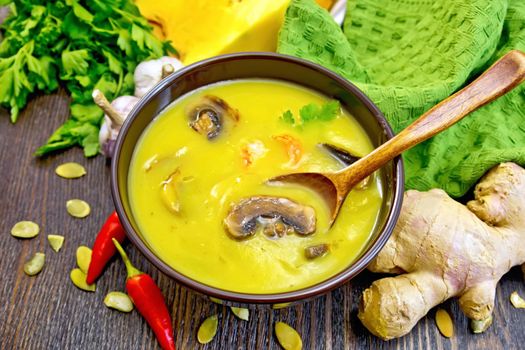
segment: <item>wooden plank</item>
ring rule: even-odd
[[[0,205],[0,224],[4,232],[0,241],[0,349],[160,349],[152,332],[136,311],[126,315],[106,308],[103,304],[104,295],[111,290],[124,290],[125,268],[119,260],[114,260],[98,283],[96,293],[87,293],[74,288],[69,279],[69,271],[75,267],[75,250],[79,244],[91,245],[100,226],[113,208],[109,190],[110,174],[106,161],[100,156],[93,159],[84,159],[80,148],[39,160],[33,157],[33,152],[68,116],[68,98],[62,90],[59,94],[33,98],[16,125],[10,124],[6,110],[0,112],[0,192],[3,196]],[[498,287],[494,324],[484,335],[474,335],[469,331],[467,319],[462,315],[455,301],[446,302],[443,307],[451,311],[455,322],[456,336],[451,339],[444,339],[436,329],[433,319],[434,310],[408,335],[400,339],[384,342],[369,334],[356,317],[360,294],[378,276],[365,272],[346,285],[323,297],[285,309],[277,310],[252,310],[249,322],[237,320],[227,308],[210,302],[198,295],[176,284],[149,264],[134,247],[128,244],[126,248],[135,264],[144,271],[151,274],[162,290],[172,315],[178,349],[280,349],[273,332],[275,321],[284,321],[295,327],[301,335],[306,349],[520,349],[525,343],[525,311],[512,308],[508,300],[511,291],[517,290],[525,295],[522,273],[517,267],[503,277]],[[196,341],[196,332],[201,321],[213,313],[219,314],[220,325],[217,337],[209,344],[201,347]],[[33,220],[41,225],[41,234],[33,240],[19,240],[8,235],[12,225],[22,219]],[[76,161],[84,165],[88,172],[85,177],[75,180],[61,179],[54,174],[54,168],[65,161]],[[44,270],[37,277],[27,277],[22,270],[23,263],[36,251],[45,251],[47,260]],[[84,219],[75,219],[66,214],[65,203],[70,198],[82,198],[92,205],[92,214]],[[47,244],[47,233],[63,234],[66,238],[63,249],[58,253],[53,252]]]

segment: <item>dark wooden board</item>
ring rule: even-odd
[[[103,304],[104,295],[110,290],[124,290],[125,270],[121,261],[115,259],[97,284],[97,290],[94,294],[82,291],[73,286],[69,279],[69,271],[75,267],[75,249],[82,244],[91,246],[102,223],[113,208],[109,187],[110,171],[104,158],[85,159],[78,148],[40,160],[31,155],[68,116],[68,99],[63,91],[55,95],[35,97],[23,112],[18,123],[12,126],[5,110],[0,110],[0,225],[2,233],[0,239],[0,349],[127,349],[160,349],[152,332],[138,313],[124,314],[106,308]],[[217,305],[178,285],[155,269],[130,243],[126,245],[132,261],[142,270],[152,275],[162,290],[171,312],[178,349],[280,349],[273,331],[275,321],[284,321],[296,328],[302,336],[305,349],[514,349],[525,348],[525,310],[514,309],[507,298],[514,289],[525,295],[525,287],[521,272],[517,267],[504,276],[497,289],[497,299],[493,326],[483,335],[474,335],[469,331],[467,319],[461,314],[455,301],[446,302],[443,307],[451,311],[455,324],[456,335],[451,339],[443,338],[436,329],[433,318],[434,310],[416,326],[412,332],[401,339],[385,342],[371,335],[357,319],[357,306],[362,291],[377,277],[366,271],[351,282],[327,295],[305,303],[285,309],[251,311],[250,322],[237,320],[227,308]],[[219,329],[216,338],[205,347],[196,342],[196,333],[201,320],[214,313],[219,314]],[[29,240],[14,239],[10,234],[11,225],[21,220],[32,220],[41,225],[41,234],[36,238]],[[55,166],[67,161],[75,161],[84,165],[88,172],[85,177],[75,180],[62,179],[54,174]],[[92,214],[84,219],[73,219],[65,211],[65,201],[73,198],[82,198],[92,205]],[[37,277],[28,277],[23,272],[23,264],[37,251],[46,252],[46,267]],[[47,242],[47,234],[59,233],[67,237],[64,246],[59,253],[52,252]]]

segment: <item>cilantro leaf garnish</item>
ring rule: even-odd
[[[313,103],[308,104],[302,107],[299,111],[299,118],[294,117],[293,113],[289,110],[283,113],[283,114],[280,118],[282,121],[293,126],[302,126],[310,123],[316,121],[328,121],[332,120],[337,117],[340,110],[340,104],[337,100],[332,100],[322,105],[318,105]]]
[[[279,118],[286,123],[291,124],[295,124],[295,120],[293,115],[291,111],[289,110],[288,110],[283,113],[283,115]]]

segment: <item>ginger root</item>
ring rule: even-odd
[[[503,163],[490,170],[477,185],[474,192],[475,199],[464,205],[452,199],[443,191],[438,189],[422,192],[412,190],[405,193],[404,202],[398,223],[390,239],[368,269],[374,272],[391,273],[401,275],[378,280],[363,292],[358,315],[363,324],[374,334],[386,340],[406,335],[430,309],[452,297],[459,297],[460,309],[476,324],[492,317],[496,285],[499,280],[511,267],[525,263],[525,170],[514,163]]]

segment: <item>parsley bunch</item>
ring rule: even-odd
[[[169,43],[161,41],[155,37],[149,24],[131,0],[58,0],[54,1],[38,0],[0,0],[0,6],[10,2],[11,14],[0,28],[4,34],[4,39],[0,44],[0,104],[11,109],[11,121],[15,123],[20,112],[32,92],[49,93],[56,90],[61,82],[67,89],[72,97],[70,118],[36,152],[38,156],[77,145],[83,146],[85,156],[94,156],[99,152],[98,133],[103,113],[93,102],[91,96],[93,89],[100,89],[110,100],[120,95],[133,94],[134,87],[133,74],[136,65],[142,61],[163,56],[168,51],[175,52]]]
[[[294,117],[293,113],[289,110],[285,111],[280,118],[283,122],[290,124],[295,127],[296,126],[301,126],[310,123],[314,121],[328,121],[332,120],[337,116],[340,111],[340,103],[336,100],[332,100],[320,106],[316,104],[312,103],[303,106],[299,111],[299,118]]]

